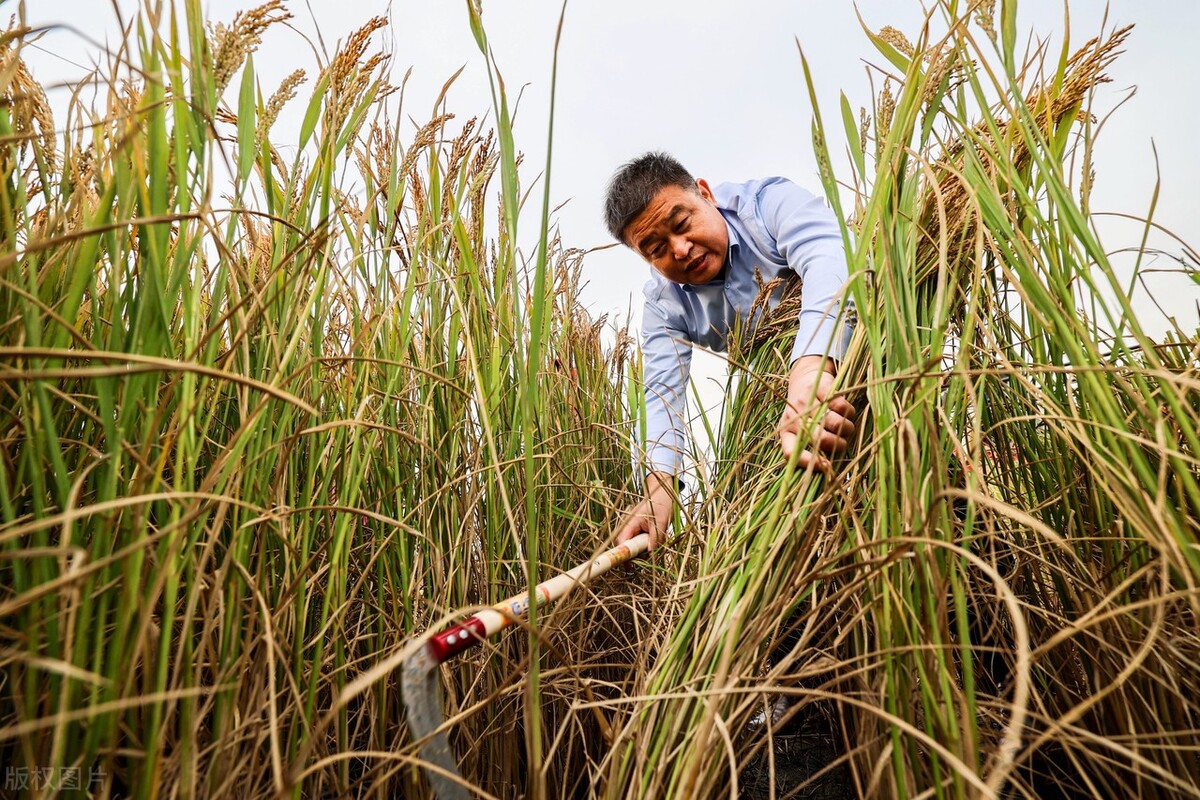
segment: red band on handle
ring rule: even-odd
[[[472,617],[459,624],[452,625],[445,630],[431,637],[428,643],[428,647],[436,662],[440,664],[461,652],[480,643],[486,635],[483,621],[476,617]]]

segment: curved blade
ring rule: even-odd
[[[471,800],[464,785],[444,731],[437,731],[443,721],[438,680],[436,673],[438,665],[426,645],[415,653],[403,665],[401,679],[403,698],[407,711],[409,729],[414,741],[425,741],[420,747],[421,759],[441,769],[423,768],[438,800]]]

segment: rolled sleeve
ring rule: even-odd
[[[688,451],[686,431],[686,386],[690,373],[692,348],[683,331],[669,323],[662,309],[648,299],[644,307],[642,329],[643,377],[646,411],[646,428],[645,443],[647,467],[652,470],[677,475],[683,470],[684,454]]]
[[[764,185],[758,194],[759,210],[764,226],[773,233],[778,254],[801,279],[801,309],[796,340],[791,355],[791,360],[808,355],[827,355],[841,361],[848,348],[853,326],[848,314],[842,315],[842,298],[848,279],[848,268],[841,228],[835,216],[819,197],[787,180],[780,179]],[[847,297],[845,306],[851,306]]]

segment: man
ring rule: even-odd
[[[781,177],[710,187],[704,179],[695,180],[679,162],[664,153],[648,153],[620,167],[609,183],[605,209],[608,231],[651,264],[651,278],[646,284],[642,334],[649,470],[645,498],[633,508],[616,536],[621,543],[643,532],[650,534],[651,549],[659,543],[673,516],[676,489],[685,442],[685,393],[694,343],[722,352],[736,320],[746,320],[759,291],[756,270],[764,282],[794,274],[802,280],[802,303],[788,381],[787,402],[778,428],[783,458],[792,458],[800,431],[815,423],[809,414],[828,400],[814,451],[804,450],[797,455],[799,467],[829,468],[826,455],[844,451],[855,431],[855,408],[831,391],[838,363],[849,344],[850,325],[839,318],[839,301],[848,277],[841,230],[834,216],[819,198]],[[773,308],[783,290],[781,286],[769,303]]]

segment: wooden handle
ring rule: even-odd
[[[531,593],[527,591],[479,612],[461,623],[454,624],[430,638],[427,646],[436,663],[440,664],[527,615]],[[561,573],[537,585],[533,591],[541,606],[557,600],[577,585],[585,584],[620,564],[631,560],[647,550],[649,546],[649,534],[641,534],[566,572]]]

